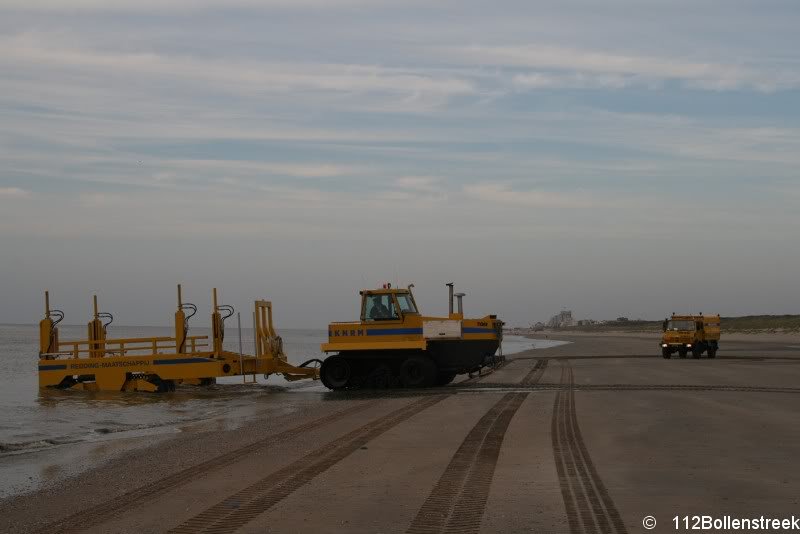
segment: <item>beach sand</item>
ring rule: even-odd
[[[653,515],[659,524],[651,532],[674,532],[673,516],[697,515],[786,518],[797,512],[800,492],[800,424],[800,336],[773,335],[724,335],[716,360],[662,359],[658,345],[659,334],[584,333],[543,333],[570,344],[518,353],[501,369],[481,377],[463,378],[448,387],[414,392],[330,393],[311,386],[308,391],[276,392],[245,421],[231,427],[218,420],[188,424],[178,433],[160,436],[147,446],[116,454],[108,443],[74,460],[91,463],[74,476],[58,477],[38,491],[0,500],[0,532],[201,532],[205,529],[217,532],[641,532],[643,517]],[[55,457],[53,470],[66,468]]]

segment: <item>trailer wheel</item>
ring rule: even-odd
[[[337,390],[344,389],[349,383],[352,373],[350,363],[344,358],[336,356],[332,356],[324,359],[320,372],[320,379],[326,387],[332,390]]]
[[[165,380],[161,379],[158,375],[152,375],[148,377],[147,381],[156,386],[158,393],[164,393],[172,391],[175,391],[175,382],[172,380]]]
[[[402,363],[400,370],[400,379],[403,386],[409,388],[415,388],[431,386],[435,383],[437,373],[436,366],[430,359],[420,356],[411,356]]]

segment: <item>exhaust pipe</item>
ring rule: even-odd
[[[453,316],[453,307],[454,287],[454,283],[450,282],[452,283],[447,283],[449,295],[449,305],[448,310],[449,316]]]
[[[463,317],[463,298],[465,295],[465,293],[456,293],[455,296],[457,299],[457,313]]]

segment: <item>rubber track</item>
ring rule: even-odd
[[[495,372],[503,368],[514,360],[507,359],[506,357],[501,363],[491,368],[490,368],[489,372],[483,373],[479,372],[479,373],[461,381],[459,383],[448,387],[452,387],[459,384],[464,384],[471,383],[473,384],[478,383]]]
[[[121,513],[185,483],[194,480],[200,475],[209,471],[225,467],[241,460],[244,456],[272,446],[277,443],[305,433],[316,428],[338,421],[346,417],[361,412],[375,404],[363,403],[317,419],[228,452],[182,470],[144,486],[133,490],[44,526],[36,531],[42,534],[80,532],[102,523],[117,516]]]
[[[321,447],[207,509],[168,531],[177,534],[190,534],[202,532],[221,534],[232,533],[262,514],[301,487],[369,442],[399,424],[448,397],[448,394],[432,397],[425,397],[372,421]]]
[[[611,497],[599,476],[588,452],[579,429],[575,409],[573,384],[574,380],[572,368],[568,361],[563,364],[561,382],[571,387],[556,392],[551,425],[552,446],[560,485],[571,533],[576,534],[609,533],[626,534],[627,530]]]
[[[510,421],[529,393],[508,393],[493,405],[470,431],[463,441],[406,532],[415,534],[447,532],[452,533],[478,533],[493,476],[503,439]]]

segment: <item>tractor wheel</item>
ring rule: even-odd
[[[366,384],[368,388],[379,389],[384,389],[392,387],[394,380],[391,368],[387,365],[379,365],[369,374],[366,380]]]
[[[413,356],[406,359],[402,364],[400,370],[400,379],[403,386],[409,388],[414,388],[427,387],[433,385],[436,379],[437,375],[436,365],[428,358],[421,356]]]
[[[324,360],[320,372],[320,378],[323,384],[328,388],[332,390],[340,390],[346,388],[349,382],[352,374],[350,363],[344,358],[335,356],[331,356]]]

